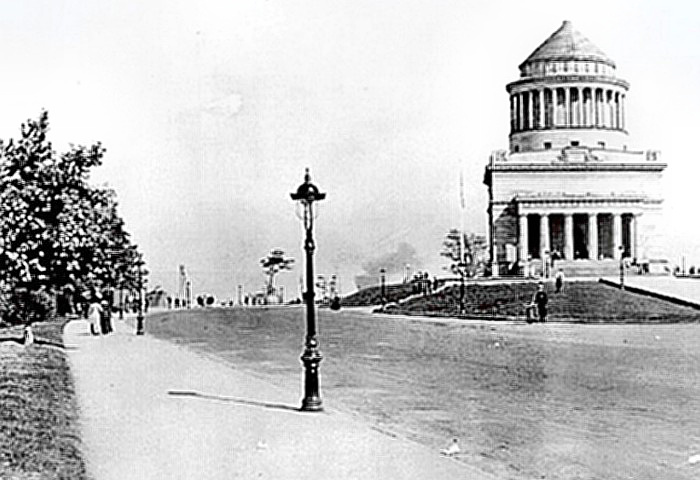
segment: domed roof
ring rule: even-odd
[[[609,58],[597,47],[588,39],[579,32],[574,29],[570,21],[564,21],[561,27],[557,30],[544,42],[521,64],[521,68],[525,65],[534,62],[541,61],[564,60],[585,60],[602,62],[615,67],[614,62]]]

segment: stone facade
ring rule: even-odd
[[[625,128],[625,107],[629,84],[615,76],[615,64],[567,21],[520,65],[521,78],[509,84],[511,129],[509,151],[494,151],[486,168],[484,181],[489,191],[490,250],[493,275],[538,275],[554,256],[558,266],[570,275],[601,274],[615,272],[621,260],[641,265],[659,256],[659,232],[654,227],[659,223],[662,201],[660,181],[666,165],[660,161],[658,151],[634,151],[628,148],[628,134]]]

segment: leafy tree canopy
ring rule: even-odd
[[[267,290],[270,295],[274,290],[274,278],[279,272],[292,269],[295,260],[290,257],[286,257],[284,251],[280,249],[273,249],[268,255],[260,260],[260,264],[268,278]]]
[[[109,188],[92,186],[89,182],[91,170],[101,165],[105,151],[99,142],[90,146],[71,146],[67,152],[60,154],[54,151],[47,137],[49,125],[47,112],[42,112],[38,119],[28,121],[22,125],[19,139],[0,143],[0,279],[7,290],[22,288],[31,291],[43,290],[53,292],[66,285],[82,288],[135,288],[143,269],[143,257],[132,242],[117,209],[116,193]]]
[[[486,261],[487,244],[485,236],[469,233],[461,233],[456,229],[451,229],[445,237],[440,255],[449,259],[451,263],[450,266],[451,271],[456,274],[469,277],[475,276],[483,271]],[[460,242],[460,234],[463,238]]]

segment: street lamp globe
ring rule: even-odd
[[[305,294],[307,329],[304,348],[301,358],[304,368],[304,396],[301,407],[301,411],[319,411],[323,410],[322,402],[320,394],[320,383],[318,370],[322,357],[318,347],[315,305],[313,257],[315,246],[313,238],[314,202],[325,200],[326,194],[319,191],[318,187],[312,184],[308,167],[305,172],[304,181],[291,196],[292,200],[297,201],[303,210],[303,221],[305,232],[304,248],[306,253],[306,290]]]

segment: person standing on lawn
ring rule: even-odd
[[[544,283],[540,282],[537,291],[533,297],[532,303],[537,306],[538,316],[540,322],[546,322],[547,318],[547,309],[548,297],[544,287]]]
[[[90,325],[90,330],[92,335],[99,335],[101,332],[101,323],[102,307],[100,304],[101,296],[96,292],[92,297],[92,301],[88,309],[88,318]]]

